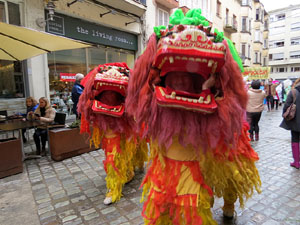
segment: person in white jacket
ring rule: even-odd
[[[264,91],[260,89],[260,82],[259,80],[255,80],[251,82],[251,87],[248,91],[248,101],[246,111],[247,109],[247,116],[248,122],[250,126],[249,132],[251,141],[254,141],[254,131],[255,133],[255,140],[258,141],[259,139],[259,128],[258,124],[261,117],[262,111],[264,110],[264,106],[263,102],[266,95]]]

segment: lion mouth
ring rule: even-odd
[[[125,99],[126,91],[128,84],[128,77],[124,76],[115,78],[101,77],[99,75],[98,79],[96,76],[94,83],[95,94],[95,98],[93,102],[92,109],[94,112],[116,117],[120,117],[124,114],[125,110]]]
[[[216,111],[217,107],[214,94],[208,89],[206,90],[202,90],[202,84],[206,80],[199,75],[187,75],[184,79],[180,79],[181,83],[179,82],[176,83],[176,73],[173,77],[175,80],[175,82],[171,81],[171,82],[162,81],[161,86],[155,86],[155,92],[157,100],[159,106],[163,107],[167,107],[181,109],[208,114],[212,113]],[[182,82],[185,86],[185,87],[181,84]],[[169,76],[168,74],[165,76]],[[197,79],[194,78],[197,77]]]

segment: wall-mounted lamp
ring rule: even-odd
[[[77,2],[83,2],[85,0],[73,0],[72,2],[68,3],[67,4],[68,8],[69,7],[73,4]]]
[[[110,13],[114,15],[116,14],[116,11],[112,9],[110,10],[109,11],[99,15],[101,16],[99,17],[102,17],[107,14],[111,14]]]
[[[54,19],[55,8],[55,4],[51,1],[49,1],[46,6],[46,8],[48,11],[49,18],[45,20],[43,19],[45,18],[37,18],[36,20],[36,24],[40,27],[42,28],[46,26],[46,22],[50,20],[51,21],[55,20]]]

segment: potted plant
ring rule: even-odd
[[[77,120],[71,124],[68,128],[62,128],[54,129],[49,131],[49,142],[51,154],[51,158],[56,161],[58,161],[78,155],[92,151],[95,148],[90,148],[89,142],[87,136],[80,134],[80,120]]]

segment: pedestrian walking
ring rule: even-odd
[[[274,109],[274,97],[276,94],[276,86],[273,82],[273,80],[271,77],[268,81],[268,83],[265,87],[266,96],[268,111],[270,111]]]
[[[251,87],[248,91],[248,101],[246,111],[247,109],[247,114],[248,122],[250,126],[249,132],[251,141],[254,141],[254,131],[255,133],[255,141],[259,141],[259,128],[258,124],[261,117],[262,112],[264,108],[264,104],[263,104],[265,96],[265,92],[264,91],[260,89],[260,83],[257,79],[251,82]]]
[[[295,160],[289,165],[298,169],[299,169],[300,165],[299,160],[299,151],[300,131],[300,99],[299,95],[300,89],[300,78],[298,78],[294,83],[290,92],[289,92],[283,109],[283,113],[285,113],[288,107],[294,102],[296,105],[296,113],[294,118],[290,120],[283,119],[282,123],[279,126],[283,128],[291,131],[291,144],[293,159]]]

